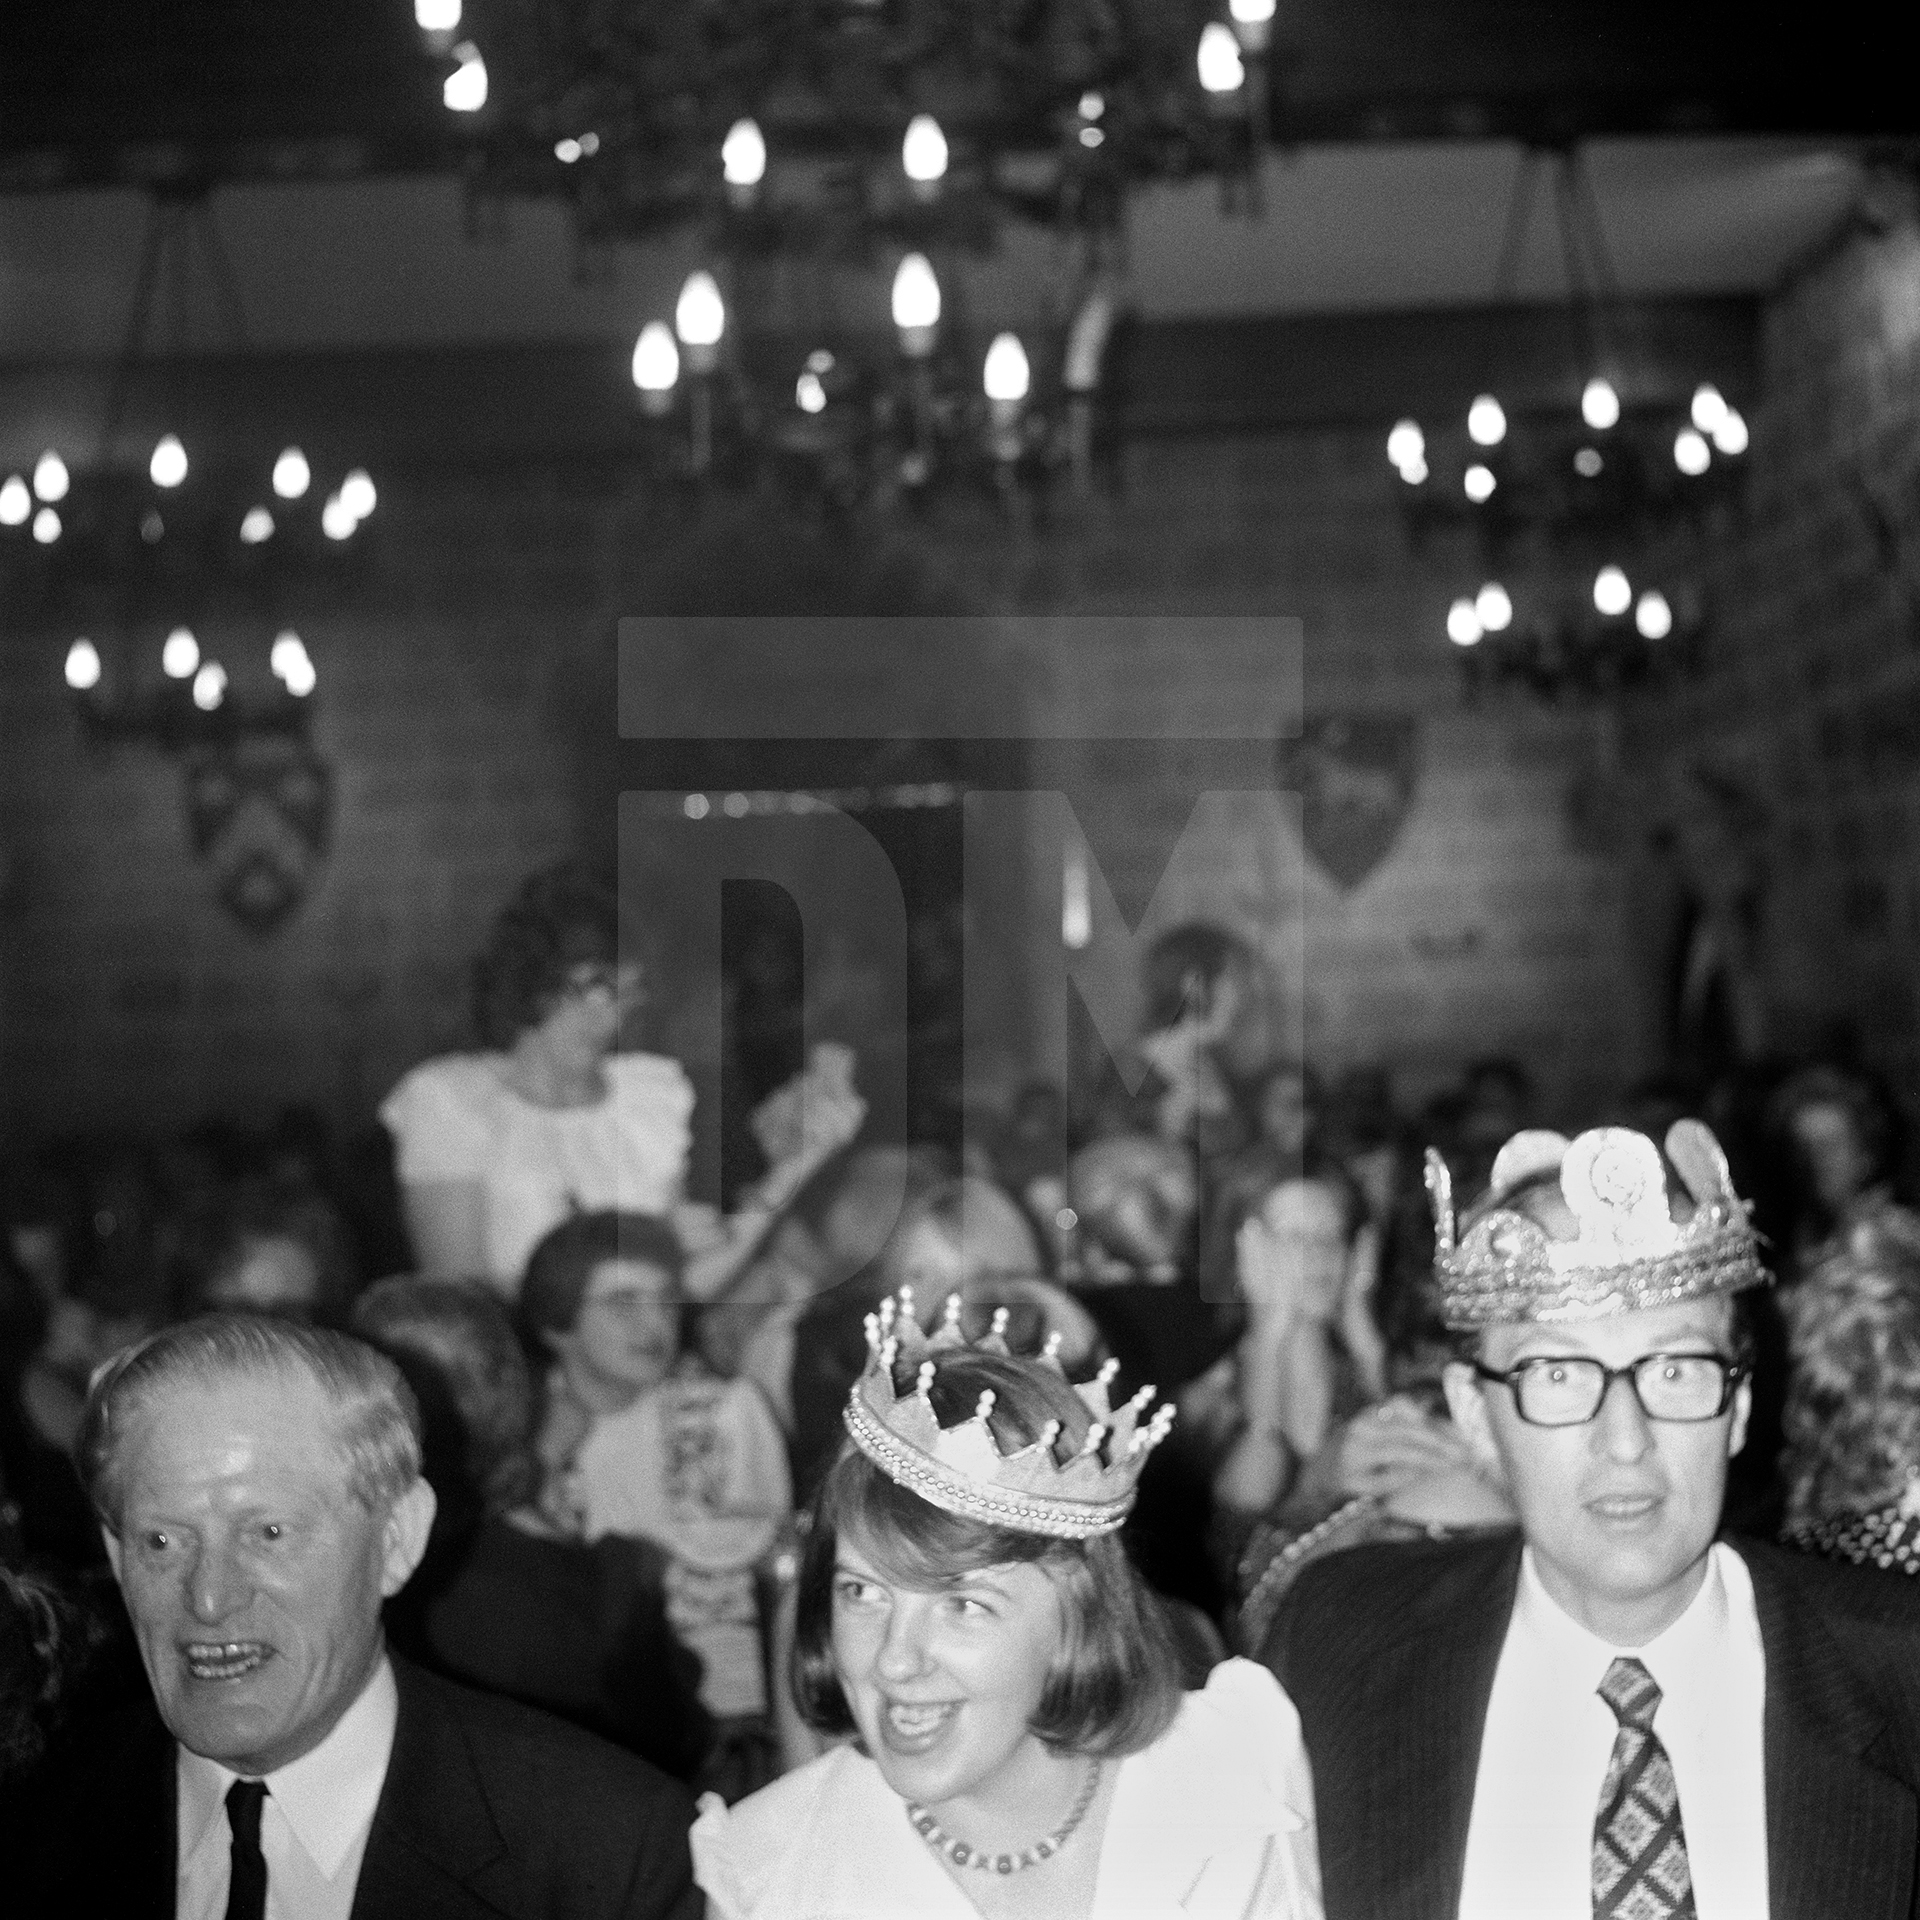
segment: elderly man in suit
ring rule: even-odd
[[[1264,1654],[1298,1705],[1315,1773],[1327,1914],[1338,1920],[1920,1920],[1920,1595],[1911,1581],[1716,1539],[1728,1461],[1743,1443],[1751,1389],[1733,1295],[1764,1280],[1750,1226],[1713,1135],[1689,1119],[1656,1144],[1626,1129],[1518,1134],[1499,1153],[1488,1195],[1456,1231],[1445,1166],[1428,1157],[1447,1316],[1461,1343],[1444,1381],[1451,1411],[1485,1472],[1510,1492],[1520,1534],[1349,1550],[1306,1569],[1273,1626]]]
[[[380,1606],[408,1580],[425,1548],[435,1500],[421,1473],[419,1414],[393,1363],[355,1340],[262,1317],[211,1316],[164,1331],[115,1360],[92,1384],[80,1441],[81,1471],[102,1523],[157,1707],[81,1743],[71,1775],[37,1805],[35,1826],[13,1837],[15,1913],[173,1915],[179,1920],[534,1920],[697,1920],[686,1835],[691,1811],[675,1785],[640,1761],[546,1716],[444,1683],[387,1654]]]

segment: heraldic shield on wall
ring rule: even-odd
[[[1306,849],[1318,866],[1343,890],[1352,890],[1378,866],[1396,843],[1409,812],[1419,770],[1419,727],[1411,715],[1329,713],[1305,718],[1297,735],[1282,736],[1276,748],[1276,783],[1283,792],[1297,792],[1301,805],[1301,826]]]
[[[306,896],[329,849],[334,794],[332,772],[304,740],[272,736],[247,739],[196,754],[186,766],[184,782],[189,831],[195,855],[210,869],[222,907],[251,932],[265,936],[279,926]]]

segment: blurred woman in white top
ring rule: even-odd
[[[607,1209],[671,1215],[690,1256],[686,1284],[693,1298],[710,1298],[739,1270],[803,1179],[856,1130],[865,1109],[850,1085],[851,1057],[823,1048],[808,1074],[769,1101],[760,1135],[774,1165],[729,1222],[688,1203],[685,1188],[695,1093],[680,1063],[664,1056],[619,1050],[623,1027],[643,1003],[641,968],[622,956],[615,894],[576,866],[562,865],[533,875],[499,917],[474,968],[475,1017],[482,1050],[436,1057],[411,1070],[396,1086],[380,1112],[395,1140],[403,1206],[419,1269],[429,1274],[483,1277],[511,1297],[533,1247],[548,1230],[576,1211]]]

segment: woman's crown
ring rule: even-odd
[[[865,1320],[869,1359],[850,1396],[843,1420],[857,1447],[895,1482],[949,1513],[1013,1530],[1070,1539],[1092,1538],[1119,1528],[1134,1503],[1136,1484],[1149,1452],[1167,1434],[1175,1413],[1170,1403],[1145,1417],[1157,1390],[1147,1385],[1116,1409],[1108,1393],[1119,1363],[1108,1360],[1093,1380],[1074,1388],[1094,1420],[1080,1444],[1063,1459],[1059,1451],[1064,1423],[1051,1418],[1031,1444],[1003,1454],[989,1424],[996,1393],[983,1389],[969,1418],[951,1427],[940,1426],[930,1397],[941,1357],[963,1349],[1007,1356],[1007,1308],[995,1309],[989,1332],[977,1343],[968,1343],[960,1326],[961,1297],[949,1295],[939,1327],[927,1337],[914,1316],[911,1290],[904,1288]],[[1061,1376],[1056,1333],[1035,1362]],[[909,1383],[903,1391],[896,1384],[904,1370]]]
[[[1508,1139],[1495,1161],[1484,1209],[1457,1240],[1450,1175],[1443,1158],[1429,1148],[1425,1173],[1435,1221],[1437,1272],[1443,1286],[1446,1325],[1464,1331],[1494,1324],[1588,1320],[1766,1284],[1747,1205],[1736,1194],[1725,1157],[1711,1131],[1698,1120],[1681,1119],[1666,1133],[1666,1159],[1651,1138],[1613,1126],[1586,1131],[1570,1142],[1560,1133],[1528,1129]],[[1552,1232],[1512,1204],[1553,1177],[1577,1230],[1573,1238]],[[1666,1175],[1670,1162],[1690,1207],[1678,1220]]]

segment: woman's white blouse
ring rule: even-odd
[[[1310,1774],[1294,1706],[1265,1667],[1237,1658],[1215,1668],[1203,1691],[1187,1694],[1174,1724],[1151,1748],[1122,1761],[1102,1840],[1092,1920],[1203,1916],[1208,1920],[1321,1920]],[[886,1784],[873,1760],[841,1746],[729,1809],[708,1794],[691,1835],[696,1874],[715,1920],[977,1920],[976,1911],[907,1820],[903,1802]]]
[[[607,1096],[591,1107],[550,1109],[526,1101],[506,1083],[504,1055],[450,1055],[425,1062],[402,1078],[380,1110],[397,1143],[397,1172],[402,1185],[478,1182],[485,1198],[484,1246],[487,1277],[506,1295],[516,1292],[528,1254],[545,1233],[577,1210],[613,1208],[665,1214],[681,1200],[691,1137],[693,1086],[677,1060],[628,1052],[606,1059]]]

